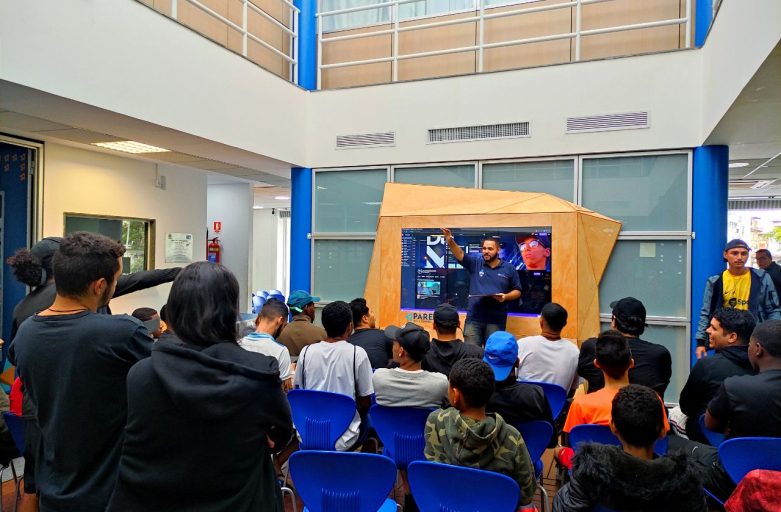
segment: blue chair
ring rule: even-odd
[[[322,391],[294,389],[290,391],[287,396],[290,404],[293,422],[301,438],[300,450],[335,450],[335,444],[350,424],[356,412],[356,405],[354,400],[346,395]]]
[[[556,384],[546,382],[530,381],[519,380],[521,383],[537,385],[542,388],[551,408],[552,415],[554,420],[557,419],[563,408],[566,402],[567,396],[567,390]]]
[[[781,471],[781,438],[761,437],[754,438],[734,438],[724,441],[719,447],[719,457],[724,468],[732,480],[737,484],[751,470],[759,469]]]
[[[425,443],[424,432],[426,420],[433,409],[402,407],[393,407],[374,405],[370,409],[369,414],[372,424],[383,443],[384,447],[383,451],[384,455],[394,460],[398,469],[402,470],[406,469],[410,462],[418,460],[425,460],[424,453]]]
[[[705,426],[704,420],[705,414],[702,414],[698,419],[698,423],[701,431],[708,442],[712,446],[719,447],[725,440],[726,436],[722,433],[716,432],[709,429]]]
[[[542,475],[543,465],[541,458],[549,443],[553,434],[553,426],[546,421],[538,420],[513,425],[519,430],[523,438],[535,469],[535,475],[537,482],[537,487],[541,494],[541,499],[543,511],[548,511],[549,498],[542,481]]]
[[[569,434],[569,445],[577,449],[577,445],[584,442],[594,442],[608,445],[621,446],[619,439],[614,435],[608,426],[604,425],[583,424],[573,427]],[[656,441],[654,449],[655,453],[662,455],[666,454],[668,449],[668,440],[666,436]]]
[[[412,494],[421,512],[516,512],[520,495],[518,484],[511,478],[502,474],[477,469],[423,461],[414,461],[408,467],[408,478]]]
[[[3,418],[10,433],[15,446],[20,455],[24,453],[25,447],[25,419],[10,412],[3,412]],[[0,472],[8,466],[11,467],[13,479],[15,484],[15,491],[14,512],[17,508],[17,505],[21,495],[20,488],[21,484],[21,480],[17,475],[12,459],[7,464],[2,464]]]
[[[299,451],[292,454],[289,459],[290,472],[297,491],[305,505],[304,511],[317,512],[396,512],[396,502],[387,498],[396,481],[396,467],[392,460],[381,455],[364,453],[317,451]]]

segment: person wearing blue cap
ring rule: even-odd
[[[297,360],[302,349],[306,346],[326,339],[327,335],[324,328],[313,325],[315,317],[315,302],[320,302],[320,297],[313,296],[303,290],[296,290],[291,293],[288,299],[287,304],[293,316],[291,321],[276,340],[287,347],[293,361]]]
[[[763,270],[746,266],[751,248],[742,239],[733,239],[726,244],[723,256],[728,268],[720,274],[709,277],[706,283],[696,335],[697,344],[696,355],[698,359],[706,356],[709,345],[706,331],[716,310],[727,307],[750,311],[756,319],[758,324],[768,320],[781,320],[781,312],[778,295],[771,277]]]
[[[495,389],[486,407],[487,411],[498,413],[509,423],[513,425],[524,422],[536,420],[541,420],[553,423],[552,412],[543,390],[540,386],[518,382],[516,376],[518,365],[518,346],[515,337],[507,331],[497,331],[488,338],[483,359],[491,366],[495,377]]]

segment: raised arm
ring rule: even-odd
[[[461,263],[464,258],[465,254],[463,250],[455,241],[453,237],[450,229],[446,228],[441,228],[442,233],[445,238],[449,248],[451,252],[458,262]]]

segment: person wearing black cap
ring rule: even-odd
[[[715,312],[718,308],[729,307],[750,311],[756,319],[758,324],[768,320],[781,320],[781,312],[778,295],[771,277],[763,270],[746,267],[751,248],[743,240],[733,239],[726,244],[723,256],[728,268],[720,274],[709,277],[706,283],[696,334],[697,345],[696,354],[698,359],[706,356],[709,345],[706,331]]]
[[[643,340],[638,337],[645,331],[646,310],[642,302],[633,297],[625,297],[610,304],[613,314],[611,321],[611,328],[620,332],[628,341],[634,363],[634,367],[629,372],[629,383],[644,385],[653,389],[662,398],[671,378],[672,372],[672,363],[670,353],[666,347]],[[601,370],[593,364],[596,357],[596,338],[592,338],[585,341],[581,348],[578,365],[578,374],[588,381],[588,393],[604,388],[604,378]]]
[[[457,335],[457,331],[460,327],[460,319],[457,309],[451,304],[444,303],[437,306],[434,311],[433,327],[437,337],[432,340],[430,349],[422,360],[422,370],[441,373],[448,376],[453,365],[459,360],[465,358],[483,358],[483,351],[479,346],[464,343]]]

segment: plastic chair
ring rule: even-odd
[[[287,395],[291,408],[293,422],[301,438],[300,450],[335,450],[335,444],[350,424],[356,412],[356,405],[354,400],[346,395],[322,391],[294,389],[290,391]]]
[[[516,512],[521,491],[518,485],[512,478],[502,474],[477,469],[423,461],[414,461],[408,467],[408,477],[411,491],[421,512]]]
[[[548,511],[549,498],[542,481],[542,473],[543,465],[541,458],[550,441],[553,434],[553,426],[546,421],[538,420],[513,425],[519,430],[523,438],[535,469],[535,475],[537,482],[537,487],[540,492],[543,511]]]
[[[296,489],[305,504],[304,511],[319,512],[396,512],[396,502],[387,498],[396,481],[396,467],[392,460],[382,455],[363,453],[316,451],[299,451],[292,454],[289,459],[290,471]]]
[[[701,431],[708,442],[712,446],[719,447],[725,440],[726,436],[722,433],[717,432],[709,429],[705,426],[704,420],[705,414],[702,414],[698,419],[698,423]]]
[[[604,425],[583,424],[573,427],[569,435],[569,442],[571,447],[576,448],[578,444],[585,442],[594,442],[608,445],[621,446],[619,439],[614,435],[608,426]],[[668,445],[668,440],[666,436],[656,441],[654,449],[655,453],[663,455],[667,453]]]
[[[10,433],[15,446],[20,455],[24,453],[25,445],[25,419],[10,412],[3,412],[3,418]],[[21,494],[20,490],[21,482],[17,475],[12,459],[6,463],[0,463],[0,475],[6,467],[10,466],[12,471],[13,478],[15,485],[15,492],[14,511],[16,511]],[[2,504],[0,498],[0,510],[2,510]]]
[[[567,396],[567,390],[556,384],[546,382],[518,380],[518,382],[540,386],[542,388],[551,408],[552,415],[554,420],[557,419],[563,408],[566,402]]]
[[[369,414],[371,422],[384,445],[383,454],[396,462],[397,469],[405,470],[410,462],[417,460],[425,460],[424,453],[425,444],[424,431],[427,418],[434,409],[403,407],[393,407],[374,405],[370,408]]]
[[[755,437],[753,438],[734,438],[724,441],[719,447],[719,456],[722,465],[732,480],[737,484],[751,470],[760,469],[781,471],[781,438],[763,437]]]

